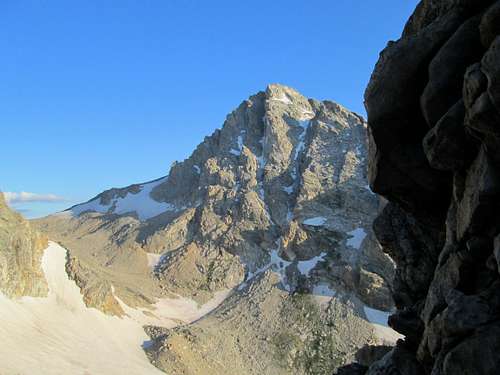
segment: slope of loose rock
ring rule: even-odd
[[[359,348],[368,343],[380,343],[371,324],[367,321],[360,301],[350,296],[339,293],[326,293],[327,289],[291,294],[279,287],[279,274],[267,271],[256,278],[252,284],[232,296],[213,312],[190,326],[179,327],[173,330],[150,327],[145,329],[153,339],[146,351],[153,364],[170,374],[215,375],[225,373],[246,375],[329,374],[340,365],[353,358]]]

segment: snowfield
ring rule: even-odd
[[[164,374],[150,364],[141,346],[149,339],[141,326],[154,321],[146,321],[141,310],[135,310],[125,305],[127,314],[131,317],[120,318],[109,316],[95,309],[85,307],[79,289],[73,281],[69,280],[65,272],[66,250],[52,241],[42,257],[42,265],[49,288],[49,295],[45,298],[24,297],[16,301],[10,300],[0,293],[0,358],[2,375],[30,375],[34,374],[55,375],[95,375],[99,374],[114,375],[159,375]],[[167,326],[175,326],[175,320],[191,321],[199,318],[215,307],[227,295],[221,294],[217,298],[200,308],[192,301],[184,299],[174,300],[160,300],[155,307],[162,316],[157,320],[164,321]]]
[[[346,233],[351,237],[346,241],[347,246],[349,246],[359,250],[363,241],[367,235],[367,234],[363,228],[358,228],[354,230]]]
[[[149,219],[167,211],[174,211],[178,209],[171,204],[166,202],[159,202],[153,199],[150,195],[151,191],[157,186],[164,182],[167,178],[163,178],[151,182],[140,185],[141,189],[138,193],[134,194],[129,192],[124,198],[118,197],[114,199],[107,205],[102,205],[99,198],[90,201],[73,207],[70,211],[73,215],[77,216],[86,211],[93,211],[101,213],[106,213],[110,211],[116,214],[124,214],[134,212],[136,212],[139,220],[143,221]]]
[[[311,226],[323,226],[326,222],[328,220],[324,217],[312,217],[314,218],[309,218],[303,221],[303,224]]]
[[[318,262],[322,261],[327,254],[323,252],[318,256],[313,257],[309,260],[303,261],[299,261],[297,265],[298,269],[301,274],[305,276],[309,276],[310,271],[314,268],[315,268]]]

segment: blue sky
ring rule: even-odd
[[[277,82],[292,86],[308,97],[334,100],[363,115],[363,92],[379,53],[390,39],[397,39],[406,20],[416,5],[418,0],[310,0],[199,1],[151,0],[77,1],[55,0],[2,0],[0,4],[0,126],[1,190],[14,193],[29,192],[34,195],[11,194],[12,205],[29,217],[40,216],[88,199],[105,189],[153,179],[167,174],[172,161],[185,159],[203,138],[222,125],[226,115],[248,96],[265,88],[268,83]]]

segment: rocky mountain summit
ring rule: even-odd
[[[358,365],[344,368],[338,374],[482,374],[499,374],[500,319],[500,222],[498,212],[500,201],[500,160],[498,151],[500,136],[500,1],[484,0],[423,0],[408,21],[400,40],[390,43],[381,54],[365,95],[370,135],[369,177],[372,189],[390,201],[374,222],[374,232],[385,250],[397,262],[393,295],[398,311],[389,318],[389,325],[405,336],[389,354],[368,368]]]
[[[173,165],[168,176],[153,181],[105,191],[89,201],[58,214],[36,221],[37,227],[68,250],[67,272],[80,288],[86,304],[111,315],[128,316],[138,313],[153,320],[146,330],[152,339],[144,347],[152,363],[171,374],[220,374],[223,368],[231,368],[238,374],[322,374],[331,372],[350,359],[364,344],[391,342],[397,337],[384,324],[384,319],[393,306],[390,290],[394,271],[393,261],[382,252],[372,233],[371,222],[384,203],[368,189],[366,176],[367,156],[366,123],[361,117],[333,102],[308,99],[286,86],[270,85],[266,90],[250,97],[228,116],[222,128],[206,138],[186,160]],[[165,302],[177,298],[191,300],[208,313],[189,325],[165,326],[157,319]]]
[[[29,223],[7,206],[3,195],[0,191],[0,292],[11,298],[16,298],[24,296],[40,297],[46,295],[48,291],[46,282],[41,267],[41,259],[43,254],[43,250],[47,247],[47,239],[33,229]]]

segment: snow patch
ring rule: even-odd
[[[270,100],[275,101],[281,102],[288,105],[288,104],[292,104],[292,102],[288,97],[286,94],[283,94],[279,97],[271,97]]]
[[[148,267],[155,269],[157,265],[161,262],[162,258],[162,254],[150,253],[146,253],[147,257]]]
[[[323,260],[326,255],[327,254],[323,252],[318,256],[316,256],[308,260],[304,261],[299,261],[297,265],[297,267],[300,273],[305,276],[308,276],[311,270],[316,267],[317,263]]]
[[[304,144],[303,138],[302,138],[297,145],[295,151],[293,159],[295,161],[297,160],[300,153],[301,152],[303,151],[305,147],[305,142]]]
[[[309,127],[311,123],[310,118],[303,118],[301,119],[295,121],[297,121],[299,126],[303,128],[305,130]],[[310,111],[309,113],[311,113]]]
[[[350,237],[347,241],[346,243],[347,245],[356,249],[360,249],[361,245],[367,234],[363,228],[358,228],[354,230],[346,233],[351,236]]]
[[[258,192],[260,198],[264,203],[265,199],[265,193],[263,188],[261,187],[259,187]],[[267,211],[267,208],[266,209]]]
[[[262,156],[256,157],[258,164],[260,169],[263,169],[264,168],[266,164],[266,160],[263,155]]]
[[[201,170],[199,166],[197,165],[193,165],[193,167],[197,173],[198,174],[202,173],[201,172]]]
[[[282,190],[286,192],[287,194],[291,194],[293,193],[294,185],[292,184],[293,185],[283,187]]]
[[[161,299],[152,306],[156,309],[152,313],[158,313],[170,319],[174,319],[178,321],[182,321],[186,323],[191,323],[201,318],[216,308],[230,295],[231,291],[229,288],[224,290],[221,290],[214,293],[214,297],[201,306],[194,300],[184,297],[179,296],[179,298],[173,299]]]
[[[279,274],[280,276],[281,283],[286,290],[291,291],[290,286],[285,282],[286,278],[286,268],[292,264],[293,262],[285,260],[279,256],[279,240],[277,240],[278,249],[273,249],[270,254],[270,259],[269,263],[253,272],[249,272],[245,281],[238,288],[238,290],[242,290],[248,283],[252,279],[258,275],[269,269]],[[297,267],[300,273],[305,276],[308,276],[311,270],[316,267],[317,263],[323,260],[327,253],[321,253],[320,255],[305,261],[297,261]]]
[[[292,162],[295,163],[295,166],[291,173],[292,178],[295,180],[297,179],[297,175],[299,170],[299,166],[298,163],[296,163],[300,154],[304,149],[305,148],[305,144],[304,140],[305,140],[306,131],[310,124],[310,120],[303,120],[305,121],[298,120],[298,123],[302,130],[301,134],[299,136],[297,145],[296,145],[292,159]]]
[[[103,213],[110,211],[116,214],[124,214],[134,212],[136,212],[139,220],[143,221],[156,216],[167,211],[175,211],[176,209],[172,204],[165,202],[159,202],[153,199],[150,195],[151,191],[157,186],[164,182],[167,178],[161,178],[163,179],[140,185],[140,191],[136,194],[129,192],[123,198],[119,197],[115,198],[107,205],[100,205],[100,198],[97,198],[91,201],[74,207],[70,210],[73,215],[77,216],[86,211],[93,211]]]
[[[169,328],[173,328],[179,325],[179,322],[186,324],[196,321],[219,306],[230,294],[231,290],[226,289],[215,293],[213,298],[201,306],[195,301],[189,298],[178,296],[178,298],[163,298],[159,300],[149,308],[132,308],[124,303],[119,297],[114,296],[128,317],[141,326],[148,325],[154,325]]]
[[[249,281],[269,269],[272,270],[280,275],[280,279],[285,289],[289,290],[289,287],[283,282],[286,276],[285,271],[286,269],[292,262],[282,259],[279,255],[279,245],[278,248],[271,251],[270,256],[270,262],[262,267],[261,267],[254,272],[249,272],[246,278],[245,282],[239,285],[238,290],[242,290],[247,286]],[[275,241],[279,243],[279,240]]]
[[[86,203],[81,204],[74,207],[69,210],[73,215],[77,216],[84,212],[91,211],[102,213],[106,213],[112,208],[112,204],[111,203],[107,205],[102,205],[100,202],[100,198],[96,198],[96,199],[90,201]]]
[[[242,135],[239,135],[237,138],[237,145],[238,149],[235,149],[233,148],[229,150],[229,153],[236,156],[240,156],[242,152],[243,148],[243,139]],[[241,133],[244,133],[244,131],[241,131]]]
[[[272,251],[271,254],[271,259],[270,266],[272,270],[276,272],[280,275],[280,279],[284,288],[289,291],[290,291],[290,287],[283,281],[286,279],[286,269],[292,262],[284,260],[284,259],[279,256],[279,248],[277,249]]]
[[[314,218],[310,218],[303,221],[303,224],[311,226],[322,226],[326,223],[327,219],[324,217],[312,217]]]

